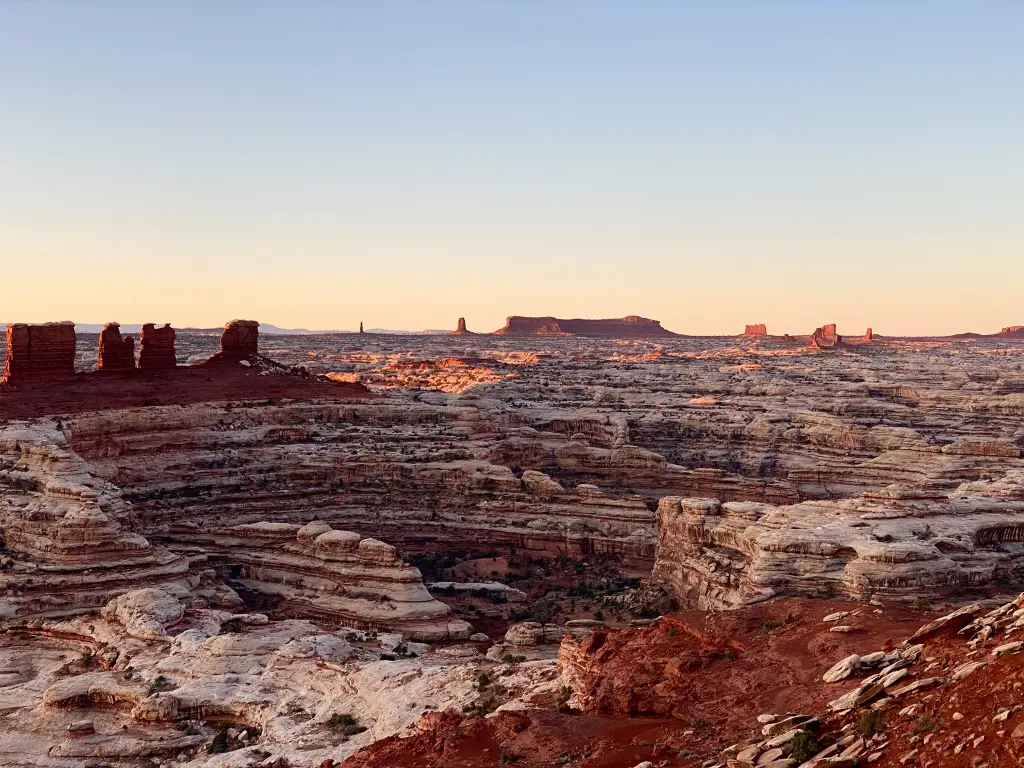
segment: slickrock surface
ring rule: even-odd
[[[6,327],[6,355],[3,376],[0,382],[15,385],[25,385],[68,378],[74,375],[76,340],[74,325],[69,322],[35,324],[16,323]]]
[[[305,620],[268,621],[265,615],[214,609],[197,599],[178,598],[166,591],[147,589],[125,594],[96,615],[63,621],[38,622],[7,634],[0,643],[0,705],[7,727],[0,729],[0,754],[5,765],[61,766],[104,765],[140,766],[152,759],[164,765],[311,767],[344,759],[358,748],[412,727],[426,713],[473,708],[482,698],[480,676],[493,676],[496,681],[490,691],[494,706],[522,707],[524,698],[550,690],[557,675],[554,659],[513,665],[487,661],[470,645],[433,649],[400,636],[328,629]]]
[[[123,373],[133,371],[136,367],[134,348],[134,338],[130,336],[121,336],[120,327],[118,323],[107,323],[99,336],[98,344],[97,371]]]
[[[550,317],[534,317],[512,316],[508,317],[505,326],[493,333],[504,335],[571,335],[622,338],[670,337],[676,335],[661,327],[659,321],[632,315],[619,319],[562,319]]]
[[[172,369],[177,365],[176,359],[175,346],[176,333],[169,323],[158,329],[152,322],[144,325],[140,335],[140,352],[138,362],[138,369],[148,371],[164,371]]]

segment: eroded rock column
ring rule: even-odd
[[[175,343],[175,332],[169,323],[160,328],[156,328],[154,323],[147,323],[143,327],[140,337],[140,353],[138,363],[138,369],[150,371],[169,370],[176,368]]]
[[[134,339],[129,336],[121,336],[119,323],[106,323],[100,335],[99,340],[97,370],[105,372],[128,372],[135,369]]]
[[[240,360],[258,355],[259,322],[250,320],[232,320],[226,324],[220,340],[220,350],[222,357]]]

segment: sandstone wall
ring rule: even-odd
[[[744,336],[767,336],[767,329],[765,324],[749,324],[745,326]]]
[[[61,322],[36,325],[17,323],[6,326],[6,360],[2,382],[13,384],[35,383],[56,380],[73,376],[74,370],[76,339],[74,323]]]

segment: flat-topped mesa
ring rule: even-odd
[[[810,336],[809,342],[811,347],[816,348],[829,348],[834,347],[842,341],[842,337],[836,333],[836,324],[827,324],[822,327],[816,329]]]
[[[99,339],[97,367],[97,371],[122,373],[133,371],[135,367],[134,339],[130,336],[121,336],[119,323],[113,322],[105,324],[103,330],[100,334]]]
[[[573,335],[618,338],[672,337],[676,335],[661,326],[659,321],[633,315],[617,319],[562,319],[551,317],[537,317],[511,316],[507,318],[506,325],[493,333],[503,335],[525,335],[568,336]]]
[[[46,382],[74,376],[76,339],[75,326],[71,321],[43,324],[29,324],[17,323],[8,325],[6,333],[6,362],[1,383],[18,384]]]
[[[250,320],[232,320],[225,325],[220,341],[220,353],[223,358],[234,360],[240,360],[255,357],[258,353],[259,322]]]
[[[756,336],[767,336],[767,329],[765,324],[747,324],[745,328],[743,335],[747,337]]]
[[[143,326],[140,336],[140,351],[138,365],[139,370],[153,371],[170,370],[176,368],[175,343],[176,333],[169,323],[165,324],[162,328],[156,328],[154,323],[148,323]]]
[[[1024,337],[1024,325],[1016,325],[1002,328],[1002,329],[998,335],[1005,336]]]

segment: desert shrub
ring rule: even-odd
[[[885,717],[883,712],[879,710],[867,710],[860,715],[857,724],[857,729],[860,734],[865,737],[869,737],[878,733],[885,729]]]
[[[219,634],[236,634],[242,632],[242,623],[240,619],[234,618],[236,619],[231,619],[223,623],[220,628]]]
[[[358,734],[366,731],[367,727],[359,725],[358,720],[355,716],[347,713],[333,713],[327,722],[327,726],[331,728],[339,731],[346,737]]]
[[[207,746],[207,752],[210,754],[218,754],[228,752],[229,748],[227,729],[226,724],[219,727],[217,732],[211,741]]]
[[[924,733],[929,733],[938,730],[938,725],[933,718],[926,714],[920,717],[915,723],[913,729],[913,734],[918,735]]]
[[[793,737],[790,744],[793,758],[799,763],[805,762],[815,755],[819,750],[819,746],[811,733],[804,730],[799,730]]]
[[[762,622],[761,629],[761,633],[765,635],[769,634],[773,631],[781,626],[779,622],[772,619],[767,619]]]

